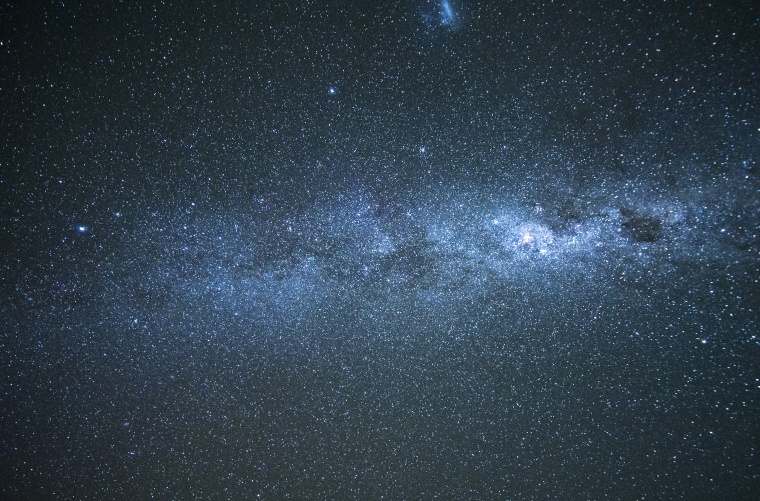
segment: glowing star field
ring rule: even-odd
[[[0,166],[2,253],[0,430],[0,498],[5,499],[755,499],[760,492],[757,446],[760,436],[760,215],[758,86],[760,11],[749,2],[632,4],[405,0],[397,3],[273,2],[220,6],[133,2],[47,3],[30,8],[8,3],[1,7]]]

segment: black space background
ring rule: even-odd
[[[760,340],[758,332],[760,115],[758,108],[760,9],[755,2],[483,2],[436,1],[124,2],[3,2],[0,6],[0,448],[0,492],[5,499],[750,499],[760,494]]]

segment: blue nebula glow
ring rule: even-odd
[[[454,25],[455,21],[455,14],[448,0],[442,0],[440,4],[439,14],[439,18],[441,25],[446,26],[450,26]]]
[[[425,4],[421,13],[422,20],[428,33],[432,33],[440,30],[451,31],[457,30],[461,25],[461,16],[456,3],[451,0],[429,0]]]

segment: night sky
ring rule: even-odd
[[[3,2],[0,10],[0,496],[4,499],[749,499],[760,494],[760,9],[756,1],[500,1],[452,0],[229,2]]]

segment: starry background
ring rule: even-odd
[[[0,262],[2,295],[0,305],[0,492],[4,499],[188,499],[405,499],[643,498],[738,499],[760,493],[759,206],[760,115],[758,105],[760,10],[755,2],[487,2],[470,1],[124,2],[4,2],[0,10]]]

